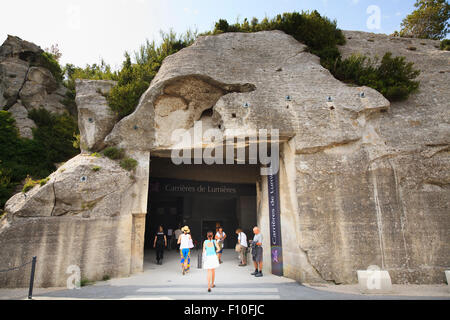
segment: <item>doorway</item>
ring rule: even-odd
[[[168,247],[173,250],[174,246],[173,240],[169,238],[182,222],[183,197],[172,197],[163,195],[159,197],[153,197],[152,201],[150,202],[148,210],[151,210],[152,214],[151,223],[146,223],[145,241],[144,246],[146,248],[153,248],[154,237],[158,231],[159,226],[163,226],[164,233],[168,236]]]
[[[200,246],[206,238],[207,231],[216,232],[216,224],[222,226],[227,235],[224,248],[234,248],[237,241],[236,229],[241,228],[249,235],[257,220],[256,185],[259,174],[259,166],[253,165],[176,165],[172,163],[170,158],[151,157],[148,205],[145,230],[145,243],[144,248],[146,256],[153,247],[153,241],[158,227],[162,225],[166,235],[181,226],[189,226],[194,243]],[[172,250],[177,248],[175,239],[172,240]]]

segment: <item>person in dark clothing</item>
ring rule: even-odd
[[[165,234],[164,235],[163,227],[159,225],[159,229],[158,232],[155,237],[153,247],[156,248],[156,254],[157,264],[162,265],[162,263],[164,252],[164,248],[167,247],[167,238]]]

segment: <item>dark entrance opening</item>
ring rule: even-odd
[[[162,225],[166,235],[180,226],[188,225],[194,242],[201,246],[206,237],[206,231],[216,232],[216,226],[221,225],[227,235],[224,248],[233,248],[238,240],[235,231],[239,226],[251,239],[252,229],[256,224],[257,218],[256,193],[256,183],[259,176],[259,166],[253,165],[174,165],[170,158],[151,157],[148,206],[145,233],[145,250],[152,249],[155,235],[158,227]],[[172,237],[171,248],[177,249],[175,237]]]

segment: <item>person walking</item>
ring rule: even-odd
[[[213,231],[208,231],[207,234],[207,240],[204,241],[203,246],[203,252],[204,258],[203,269],[207,269],[208,292],[211,292],[211,288],[215,288],[215,269],[220,266],[219,259],[218,261],[217,253],[220,249],[216,240],[213,240]]]
[[[167,230],[167,235],[169,246],[167,248],[170,252],[171,248],[171,245],[173,241],[172,242],[173,238],[173,230],[174,229],[170,228],[168,229]]]
[[[162,262],[164,253],[164,248],[167,247],[167,239],[162,226],[159,226],[158,231],[155,237],[153,247],[156,248],[156,254],[157,264],[162,266]]]
[[[227,237],[225,232],[223,231],[223,227],[220,226],[215,236],[215,241],[216,239],[220,249],[220,250],[218,253],[218,257],[220,265],[223,261],[221,259],[223,253],[224,243],[224,242],[226,238]]]
[[[171,246],[176,245],[177,240],[178,242],[179,237],[183,232],[181,231],[181,227],[179,224],[177,228],[174,232],[173,244],[171,244]]]
[[[262,244],[263,238],[261,233],[258,227],[256,226],[253,228],[254,236],[251,246],[252,244],[252,256],[255,268],[255,271],[250,275],[254,275],[256,277],[261,277],[263,276],[262,272],[263,262],[263,251]]]
[[[241,264],[240,262],[239,266],[246,266],[247,264],[247,251],[248,249],[247,238],[246,234],[242,231],[243,230],[239,228],[236,230],[236,234],[238,234],[238,243],[240,246],[240,256]]]
[[[192,239],[190,235],[190,230],[188,226],[184,226],[181,230],[183,232],[179,237],[177,242],[180,246],[181,263],[182,267],[182,274],[185,275],[185,274],[190,268],[190,255],[189,240],[191,240]]]

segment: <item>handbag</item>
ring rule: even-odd
[[[239,253],[240,251],[241,253],[242,245],[239,243],[237,243],[235,247],[235,251]]]

